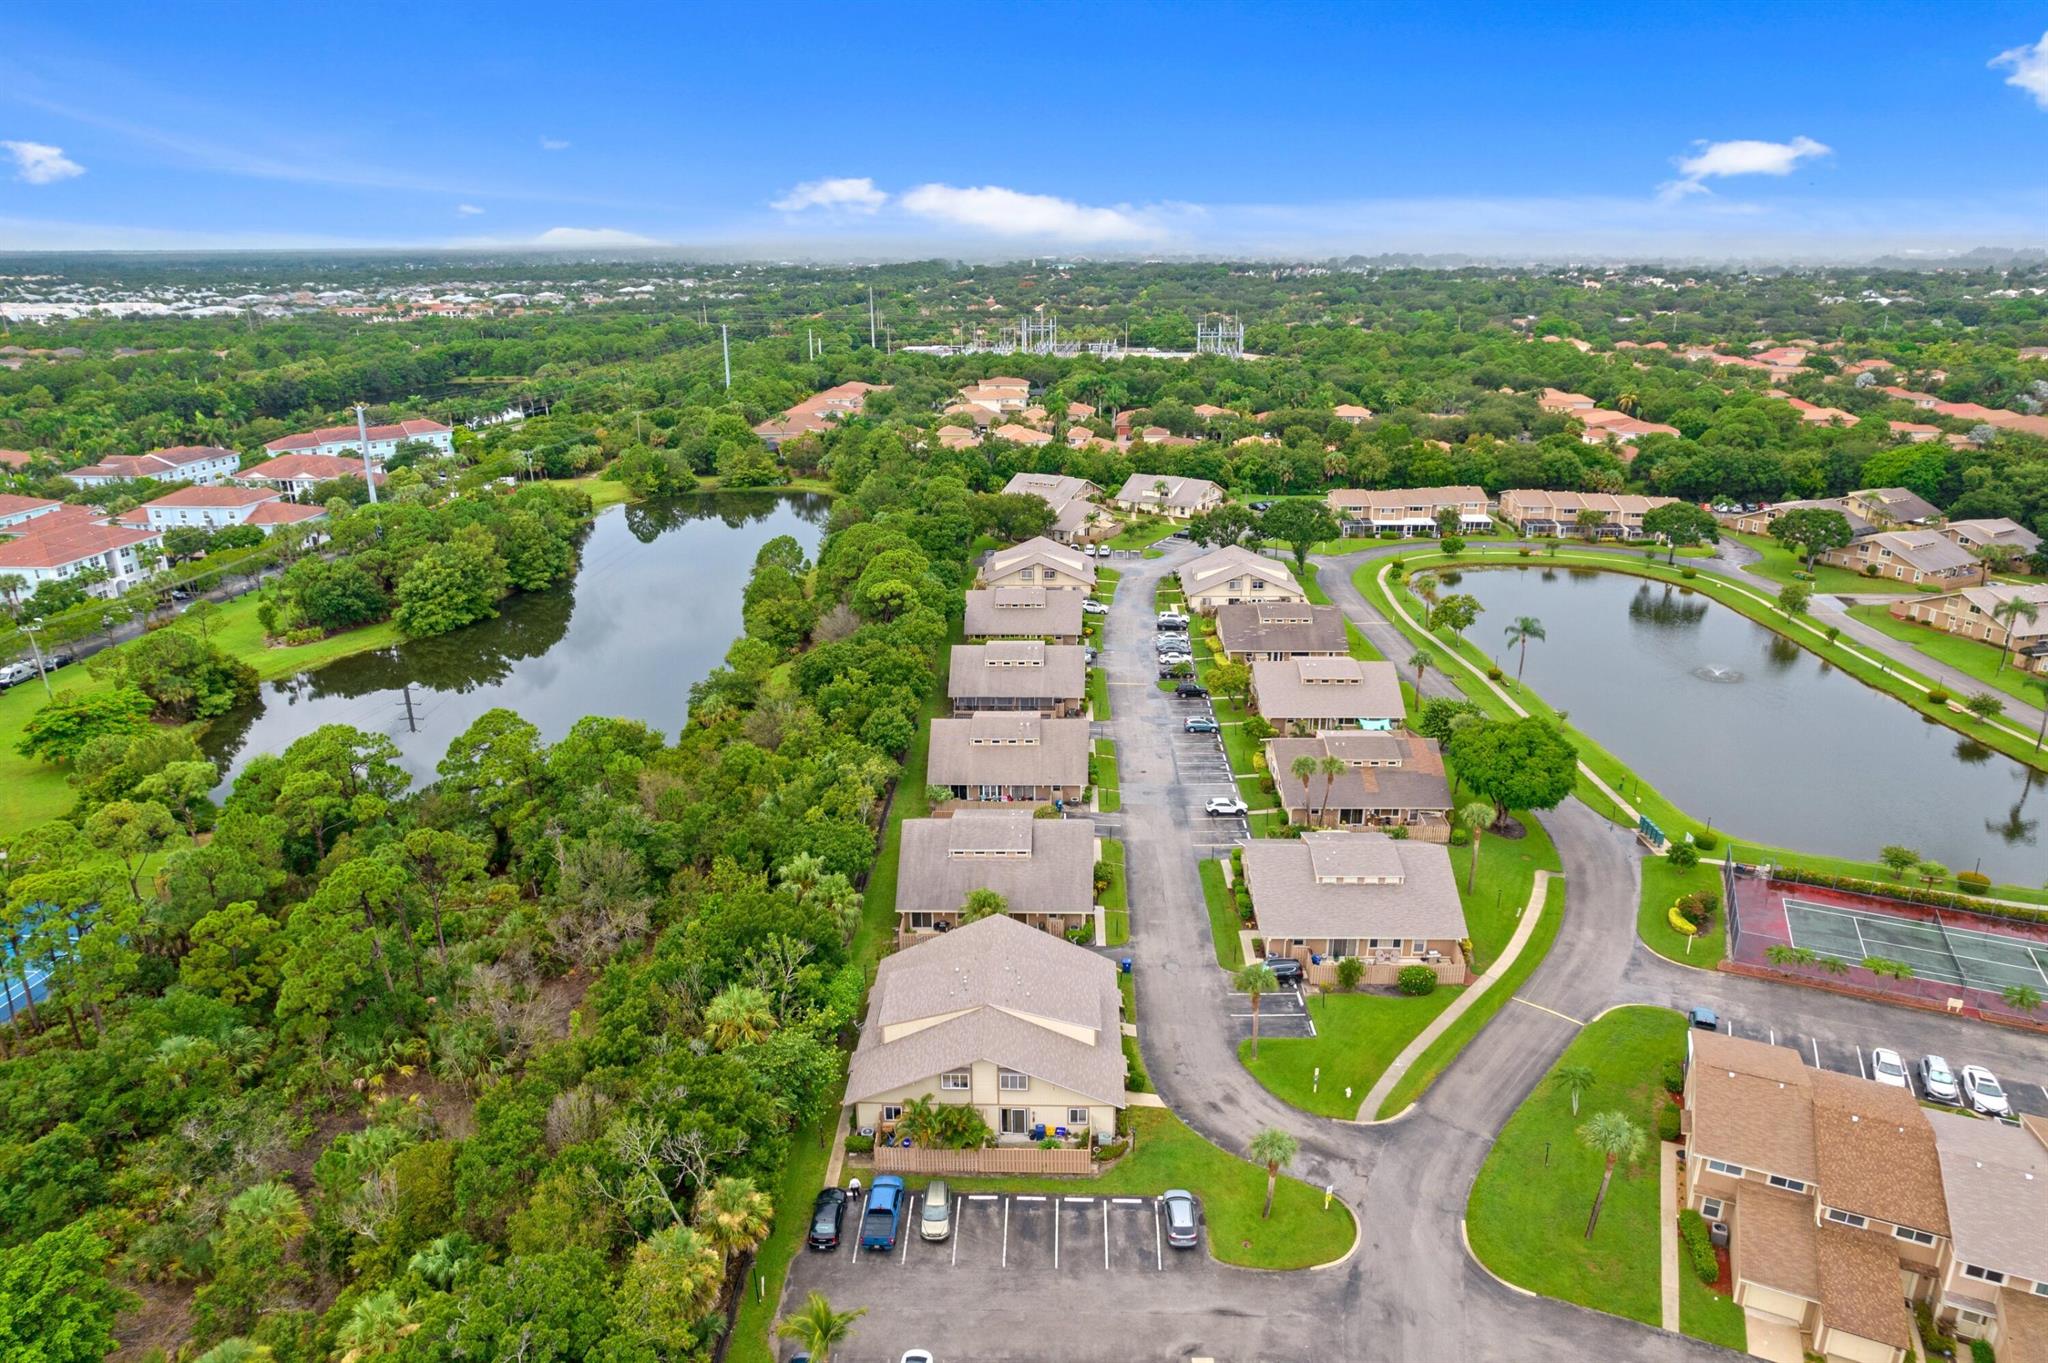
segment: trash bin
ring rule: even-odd
[[[1131,974],[1133,970],[1133,958],[1127,956],[1120,959],[1119,964],[1120,973],[1127,974]]]

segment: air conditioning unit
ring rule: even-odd
[[[1710,1243],[1717,1248],[1727,1248],[1730,1244],[1730,1230],[1727,1222],[1718,1220],[1710,1223]]]

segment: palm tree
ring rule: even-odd
[[[1334,780],[1349,770],[1348,764],[1341,759],[1330,755],[1326,755],[1317,762],[1318,769],[1323,779],[1325,791],[1324,802],[1324,816],[1326,820],[1330,817],[1330,801]]]
[[[1468,803],[1459,808],[1456,815],[1457,819],[1468,831],[1472,847],[1468,868],[1467,894],[1471,893],[1476,877],[1476,868],[1483,832],[1496,819],[1496,810],[1490,802],[1481,800]]]
[[[1417,650],[1408,661],[1408,665],[1415,671],[1415,686],[1419,697],[1425,671],[1435,665],[1436,659],[1426,650]]]
[[[1265,1166],[1267,1173],[1267,1191],[1262,1217],[1269,1220],[1280,1171],[1291,1164],[1299,1149],[1298,1141],[1290,1134],[1277,1128],[1268,1127],[1254,1136],[1247,1150],[1253,1161]]]
[[[252,1185],[234,1198],[228,1205],[224,1219],[228,1224],[250,1229],[261,1228],[280,1240],[288,1239],[304,1230],[308,1224],[299,1195],[288,1184],[274,1180]]]
[[[705,1008],[703,1018],[706,1030],[715,1048],[723,1052],[739,1045],[756,1044],[764,1040],[775,1030],[776,1022],[766,992],[752,985],[732,985],[719,993]]]
[[[357,1301],[349,1318],[336,1333],[340,1363],[358,1363],[396,1353],[406,1338],[419,1328],[413,1318],[414,1304],[400,1299],[395,1289],[387,1289]]]
[[[635,1250],[627,1272],[628,1283],[637,1283],[644,1294],[661,1308],[661,1313],[686,1322],[700,1319],[715,1307],[725,1272],[722,1254],[701,1231],[687,1225],[672,1225],[654,1233]]]
[[[1262,995],[1278,989],[1278,979],[1272,968],[1263,961],[1255,961],[1245,965],[1236,972],[1233,984],[1234,989],[1249,996],[1252,1013],[1252,1059],[1257,1060],[1259,1047],[1260,1002]]]
[[[726,1175],[700,1191],[695,1208],[698,1229],[727,1259],[752,1253],[767,1236],[772,1226],[773,1205],[770,1196],[758,1190],[751,1179]]]
[[[999,892],[985,886],[968,892],[959,915],[959,922],[964,925],[1007,912],[1007,899]]]
[[[1610,1111],[1595,1115],[1577,1129],[1577,1135],[1583,1144],[1604,1157],[1603,1177],[1588,1222],[1584,1238],[1591,1240],[1618,1159],[1627,1158],[1632,1162],[1639,1157],[1646,1143],[1645,1135],[1620,1111]]]
[[[2032,601],[2014,597],[1997,603],[1991,612],[1995,620],[2006,628],[2007,638],[2005,646],[2000,648],[1995,673],[2002,670],[2007,656],[2011,651],[2013,628],[2017,621],[2023,619],[2030,623],[2037,621],[2040,613],[2038,604]]]
[[[1289,765],[1289,770],[1293,777],[1302,784],[1303,790],[1305,820],[1312,826],[1315,822],[1314,813],[1308,794],[1308,783],[1316,774],[1319,768],[1318,758],[1305,753],[1294,758]]]
[[[1438,599],[1438,580],[1432,575],[1424,573],[1415,575],[1410,581],[1410,590],[1425,606],[1425,618],[1423,625],[1426,631],[1430,629],[1435,605]]]
[[[1555,1069],[1550,1077],[1552,1084],[1566,1092],[1569,1096],[1573,1117],[1578,1116],[1581,1097],[1596,1083],[1596,1075],[1591,1067],[1578,1064],[1564,1064]]]
[[[2041,1007],[2042,995],[2036,988],[2023,984],[2016,984],[2006,988],[2002,996],[2005,1002],[2017,1011],[2032,1012]]]
[[[823,1293],[813,1290],[809,1295],[803,1307],[777,1324],[776,1333],[781,1337],[795,1340],[809,1355],[813,1363],[827,1363],[831,1351],[846,1340],[855,1321],[866,1314],[866,1307],[844,1312],[836,1311]]]
[[[1526,645],[1531,640],[1544,641],[1547,636],[1541,621],[1534,616],[1520,616],[1505,629],[1508,644],[1519,646],[1520,652],[1517,671],[1517,682],[1521,681],[1526,661]]]

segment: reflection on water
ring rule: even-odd
[[[1467,636],[1494,651],[1506,623],[1525,614],[1541,619],[1549,637],[1528,650],[1526,684],[1684,809],[1746,839],[1868,861],[1884,843],[1901,843],[1959,870],[1979,866],[1997,879],[2036,884],[2048,875],[2038,821],[2028,800],[2048,804],[2034,789],[2048,779],[1838,672],[1798,646],[1720,604],[1682,588],[1596,571],[1506,568],[1466,571],[1460,590],[1479,598],[1486,611]]]
[[[507,599],[498,617],[453,633],[358,655],[265,687],[257,704],[213,723],[202,743],[229,778],[254,752],[277,751],[320,724],[343,723],[393,737],[415,779],[428,778],[451,740],[489,708],[505,706],[528,718],[552,741],[585,714],[624,716],[673,733],[686,717],[688,689],[720,662],[741,627],[742,592],[760,546],[778,535],[792,535],[813,554],[830,501],[812,494],[760,493],[706,494],[605,510],[590,530],[575,581],[552,591]]]

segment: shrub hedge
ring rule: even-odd
[[[1866,894],[1932,907],[1951,909],[1986,917],[2048,924],[2048,909],[1990,901],[1956,893],[1838,875],[1792,867],[1773,867],[1772,877],[1780,881]]]
[[[1685,1209],[1679,1215],[1679,1233],[1683,1247],[1697,1277],[1704,1283],[1712,1284],[1719,1279],[1719,1267],[1717,1255],[1711,1241],[1710,1229],[1704,1217],[1697,1210]]]

